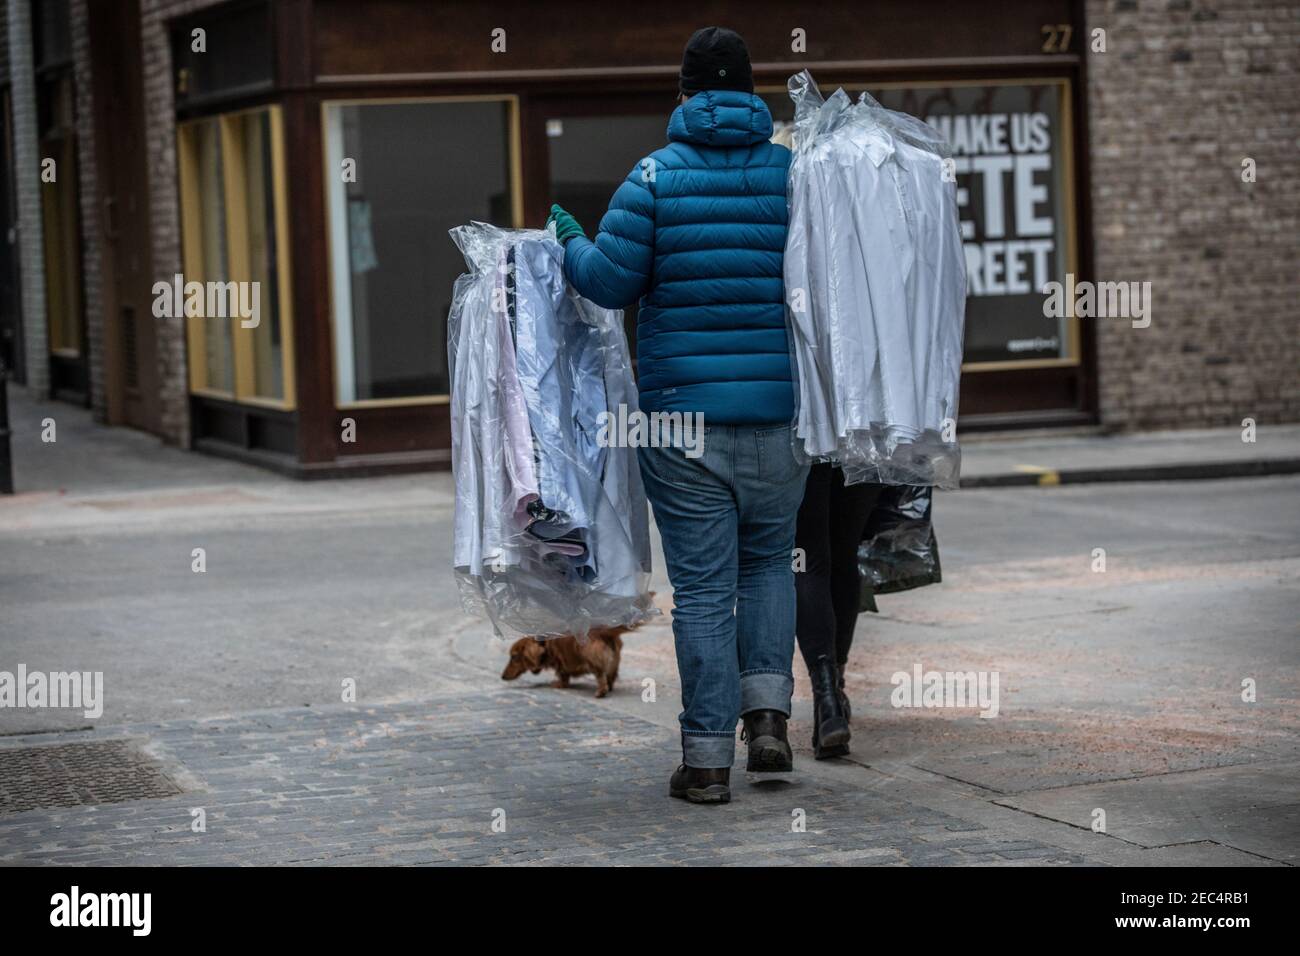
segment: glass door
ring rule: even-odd
[[[544,148],[530,142],[533,154],[543,151],[547,173],[544,202],[530,202],[530,211],[537,209],[543,222],[552,203],[558,203],[576,218],[589,238],[594,238],[614,192],[643,158],[667,143],[666,129],[671,112],[677,104],[674,87],[669,83],[663,93],[539,98],[532,101],[533,122],[530,128],[544,136]],[[636,304],[625,310],[625,326],[632,358],[636,357]]]

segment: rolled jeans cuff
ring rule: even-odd
[[[733,765],[735,750],[735,733],[701,732],[690,732],[682,731],[683,762],[688,766],[704,769],[715,768],[729,768]]]
[[[741,715],[758,710],[776,710],[788,717],[791,712],[791,704],[794,682],[791,674],[773,670],[756,670],[742,673],[740,679],[741,701]]]

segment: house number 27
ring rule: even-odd
[[[1044,24],[1041,29],[1044,39],[1042,49],[1043,53],[1064,53],[1068,51],[1072,30],[1072,24]]]

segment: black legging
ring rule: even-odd
[[[846,487],[842,470],[829,464],[816,464],[810,469],[803,500],[797,519],[796,546],[803,550],[806,566],[796,574],[798,644],[809,670],[818,658],[824,654],[842,665],[847,659],[853,638],[859,603],[859,577],[857,565],[857,549],[868,519],[883,487],[877,484],[862,483]]]

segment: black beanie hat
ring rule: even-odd
[[[744,39],[734,31],[719,27],[706,27],[695,32],[686,45],[679,78],[680,92],[690,95],[707,90],[732,90],[752,93],[754,88],[750,58]]]

